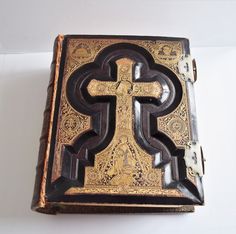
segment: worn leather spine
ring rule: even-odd
[[[53,56],[50,69],[51,69],[49,84],[47,89],[47,93],[46,106],[44,112],[43,125],[41,133],[39,151],[38,156],[38,160],[36,168],[36,174],[35,183],[32,202],[31,207],[34,210],[43,210],[47,213],[45,205],[45,183],[46,179],[45,170],[45,166],[47,166],[47,157],[48,157],[47,153],[49,145],[50,139],[50,133],[51,121],[53,105],[53,98],[56,84],[55,80],[58,74],[59,66],[60,61],[61,47],[63,36],[59,35],[55,40],[53,50]]]

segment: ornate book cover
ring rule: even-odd
[[[46,213],[69,212],[73,213],[96,212],[147,212],[164,211],[181,212],[194,210],[194,205],[203,205],[204,199],[202,184],[202,177],[204,172],[202,151],[198,139],[193,85],[196,80],[196,67],[190,56],[189,41],[183,38],[152,37],[140,36],[121,36],[59,35],[55,41],[49,86],[40,146],[32,208],[37,211]]]

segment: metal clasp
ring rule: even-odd
[[[192,169],[192,171],[200,176],[203,176],[204,172],[204,161],[201,147],[199,143],[200,142],[194,142],[192,141],[188,143],[186,149],[185,148],[185,153],[184,158],[186,166]]]
[[[196,81],[197,77],[196,63],[194,59],[193,61],[190,55],[183,55],[180,60],[178,64],[178,68],[179,72],[182,76],[182,77],[185,81],[189,81],[193,83]]]

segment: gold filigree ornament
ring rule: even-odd
[[[172,113],[168,114],[165,116],[159,117],[157,120],[158,130],[164,133],[171,138],[177,147],[180,147],[185,148],[187,143],[188,143],[190,138],[189,123],[189,117],[187,105],[186,101],[187,102],[185,94],[184,93],[182,100],[179,105]]]
[[[181,53],[179,53],[181,50],[181,43],[177,43],[170,42],[166,43],[160,43],[156,44],[156,48],[155,53],[154,52],[156,58],[165,64],[173,64],[178,62],[181,56]]]

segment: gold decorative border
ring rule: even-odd
[[[82,188],[74,187],[69,188],[65,193],[65,195],[69,195],[88,194],[106,194],[117,195],[115,194],[124,195],[147,195],[154,196],[173,197],[182,197],[182,193],[179,190],[175,189],[164,189],[156,187],[137,187],[131,188],[133,187],[113,186],[115,187],[107,186],[90,186],[86,186]]]
[[[77,69],[83,65],[94,61],[96,56],[105,48],[114,44],[119,43],[129,43],[140,46],[145,49],[153,56],[155,63],[160,64],[166,66],[172,70],[177,72],[178,70],[177,65],[183,53],[182,45],[180,41],[175,41],[155,40],[157,41],[149,40],[144,40],[122,39],[89,39],[82,38],[78,39],[69,39],[68,51],[67,56],[65,68],[65,74],[63,75],[71,74]],[[169,46],[175,53],[175,55],[172,55],[172,60],[167,60],[164,55],[158,55],[164,46]]]

